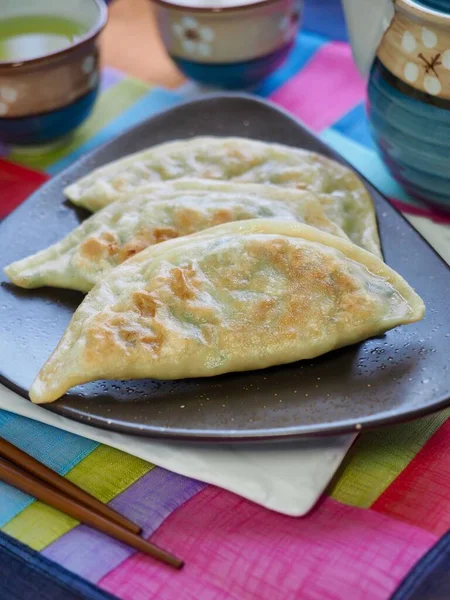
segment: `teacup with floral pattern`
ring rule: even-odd
[[[227,88],[248,88],[258,84],[278,67],[286,57],[293,43],[300,24],[303,10],[303,0],[230,0],[225,3],[218,0],[208,0],[200,3],[193,0],[154,0],[158,22],[164,43],[171,57],[183,73],[193,79],[206,84]]]
[[[396,0],[394,17],[379,46],[369,81],[368,96],[368,115],[376,144],[386,165],[393,175],[410,194],[450,213],[450,3],[446,0]],[[435,10],[441,7],[446,10]]]

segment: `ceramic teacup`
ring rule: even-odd
[[[156,7],[156,13],[163,41],[170,55],[180,70],[188,77],[207,85],[233,89],[254,87],[274,71],[283,62],[292,46],[301,21],[304,0],[154,0]]]
[[[82,123],[91,112],[98,92],[99,76],[99,56],[97,38],[107,21],[107,10],[105,0],[0,0],[0,23],[8,19],[62,19],[79,24],[81,34],[59,50],[28,58],[12,60],[0,60],[0,142],[16,145],[28,145],[43,144],[66,135]]]
[[[391,173],[410,195],[450,213],[450,5],[447,0],[396,0],[394,17],[377,50],[377,57],[372,68],[368,88],[368,115],[375,141],[381,156]],[[439,12],[433,8],[447,3],[447,12]]]

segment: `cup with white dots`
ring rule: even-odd
[[[168,53],[179,69],[185,76],[205,86],[229,89],[254,89],[285,61],[294,44],[302,20],[304,5],[304,0],[152,0],[162,40]]]
[[[384,161],[393,175],[410,194],[443,210],[450,211],[450,3],[446,0],[396,0],[394,17],[379,46],[370,77],[368,92],[368,113],[375,140]]]
[[[97,39],[106,22],[107,10],[104,0],[73,0],[69,2],[58,0],[22,0],[15,2],[0,0],[0,142],[26,148],[49,143],[57,139],[63,139],[87,118],[94,106],[99,84],[99,56]]]

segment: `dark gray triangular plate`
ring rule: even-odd
[[[326,355],[311,362],[300,362],[286,366],[201,380],[163,381],[98,382],[78,387],[47,409],[88,424],[118,431],[142,435],[197,440],[238,440],[282,438],[343,433],[411,419],[446,406],[450,396],[450,279],[448,267],[424,240],[379,192],[369,186],[377,211],[386,262],[400,272],[425,300],[428,312],[422,322],[393,330],[385,336]],[[90,154],[42,187],[0,225],[0,267],[47,246],[75,227],[84,215],[63,200],[63,187],[98,166],[127,154],[168,140],[198,135],[243,136],[310,149],[337,158],[334,152],[287,114],[267,103],[244,95],[220,95],[186,103],[152,118]],[[82,297],[77,293],[49,288],[31,291],[21,290],[7,283],[3,277],[0,289],[0,374],[2,382],[26,397],[30,384],[56,344]]]

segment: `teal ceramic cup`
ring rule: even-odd
[[[99,83],[99,64],[98,35],[106,24],[107,10],[104,0],[0,0],[0,141],[11,145],[41,145],[65,136],[81,124],[91,112],[97,95]],[[37,23],[44,23],[43,28],[74,28],[75,33],[64,42],[52,31],[45,43],[36,41],[34,28]],[[15,31],[20,33],[13,38],[8,38],[8,30]],[[10,43],[9,52],[5,61],[5,46]]]
[[[370,76],[368,90],[368,114],[374,138],[382,158],[392,174],[409,194],[446,212],[450,211],[450,0],[397,0],[395,4],[395,15],[378,48],[377,55]]]

